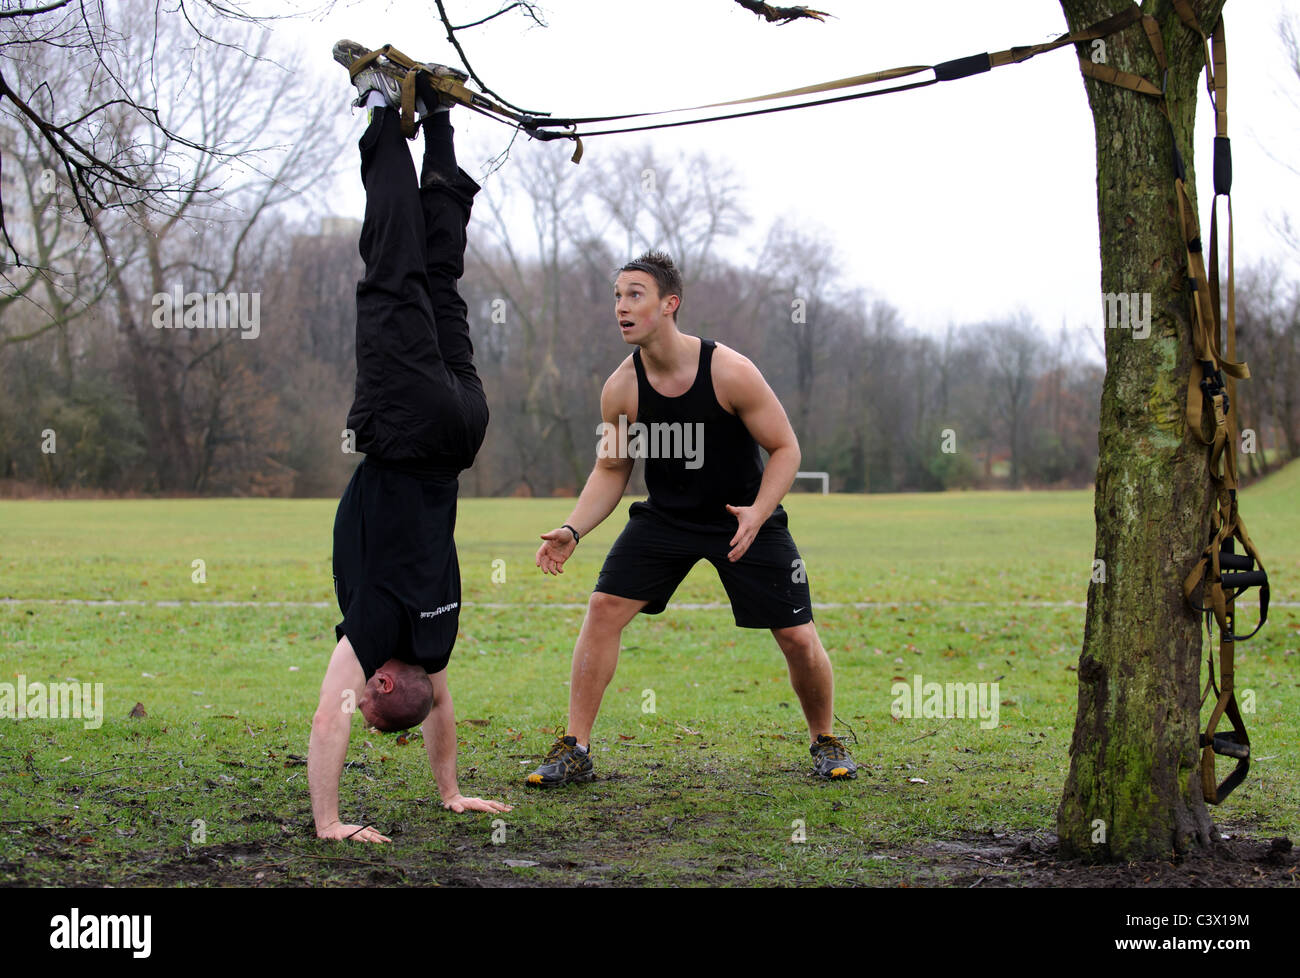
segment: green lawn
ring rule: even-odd
[[[1050,832],[1067,767],[1092,539],[1091,492],[1025,493],[788,497],[787,505],[818,605],[817,623],[836,669],[838,717],[863,771],[856,782],[826,785],[809,778],[806,728],[769,633],[735,629],[712,569],[701,563],[678,592],[676,603],[698,605],[633,622],[595,734],[596,783],[556,793],[526,792],[521,781],[565,718],[570,654],[588,592],[626,508],[585,539],[562,578],[544,578],[532,564],[538,534],[564,519],[570,500],[462,500],[458,535],[466,602],[449,676],[460,720],[462,789],[515,804],[502,823],[440,810],[420,739],[368,733],[357,718],[342,789],[343,817],[374,823],[395,841],[384,849],[323,844],[312,833],[305,765],[310,720],[336,622],[329,559],[335,501],[198,500],[0,503],[0,660],[0,682],[103,682],[107,706],[100,727],[63,719],[0,720],[0,883],[352,883],[590,882],[687,885],[942,882],[934,847],[995,833]],[[1249,781],[1215,815],[1222,823],[1263,836],[1300,832],[1297,743],[1300,534],[1300,465],[1245,491],[1241,508],[1274,578],[1272,619],[1257,639],[1238,647],[1238,685],[1255,691],[1257,713],[1247,718],[1255,753]],[[894,719],[892,685],[918,675],[935,682],[998,683],[998,726],[984,730],[978,720]],[[193,581],[195,560],[203,560],[206,583]],[[138,701],[148,716],[127,717]]]

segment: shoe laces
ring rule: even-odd
[[[823,735],[824,739],[818,741],[818,745],[819,752],[831,760],[836,760],[847,759],[849,755],[847,750],[839,739],[832,735]]]
[[[576,746],[572,747],[564,741],[564,735],[561,735],[554,744],[545,756],[544,760],[548,761],[558,759],[567,752],[576,751]]]

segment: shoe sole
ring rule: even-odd
[[[544,788],[553,788],[562,787],[576,783],[588,783],[594,781],[595,777],[594,771],[557,781],[548,782],[544,781],[534,781],[526,778],[525,787]]]
[[[836,781],[843,780],[850,780],[856,778],[856,770],[850,770],[843,768],[837,768],[826,774],[814,771],[815,775],[823,779]]]

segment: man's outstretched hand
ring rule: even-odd
[[[572,532],[564,526],[541,535],[543,542],[536,555],[536,564],[544,573],[557,574],[563,573],[563,564],[574,551],[576,544]]]
[[[391,839],[383,835],[370,826],[364,826],[344,824],[340,822],[335,822],[317,831],[317,837],[322,839],[339,840],[348,840],[377,843],[390,843]]]
[[[457,813],[462,813],[468,811],[474,811],[498,813],[512,811],[512,806],[500,802],[473,797],[468,797],[458,794],[442,801],[443,807]]]

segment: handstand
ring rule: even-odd
[[[392,732],[419,724],[443,806],[454,811],[508,812],[510,805],[460,795],[456,779],[457,736],[445,671],[457,634],[461,584],[454,538],[458,473],[471,466],[485,435],[488,414],[484,391],[473,365],[466,306],[455,285],[463,270],[466,228],[478,185],[457,166],[447,105],[428,83],[427,75],[458,74],[442,66],[424,65],[417,78],[426,148],[418,182],[399,124],[402,69],[380,56],[355,75],[359,104],[372,114],[359,145],[367,202],[359,246],[366,273],[357,286],[356,387],[347,425],[363,458],[341,498],[334,527],[333,573],[343,620],[336,627],[337,643],[323,680],[310,738],[308,773],[317,837],[390,842],[371,826],[343,824],[338,815],[338,790],[355,707],[377,728]],[[334,59],[348,67],[369,52],[353,42],[341,41],[334,47]]]

